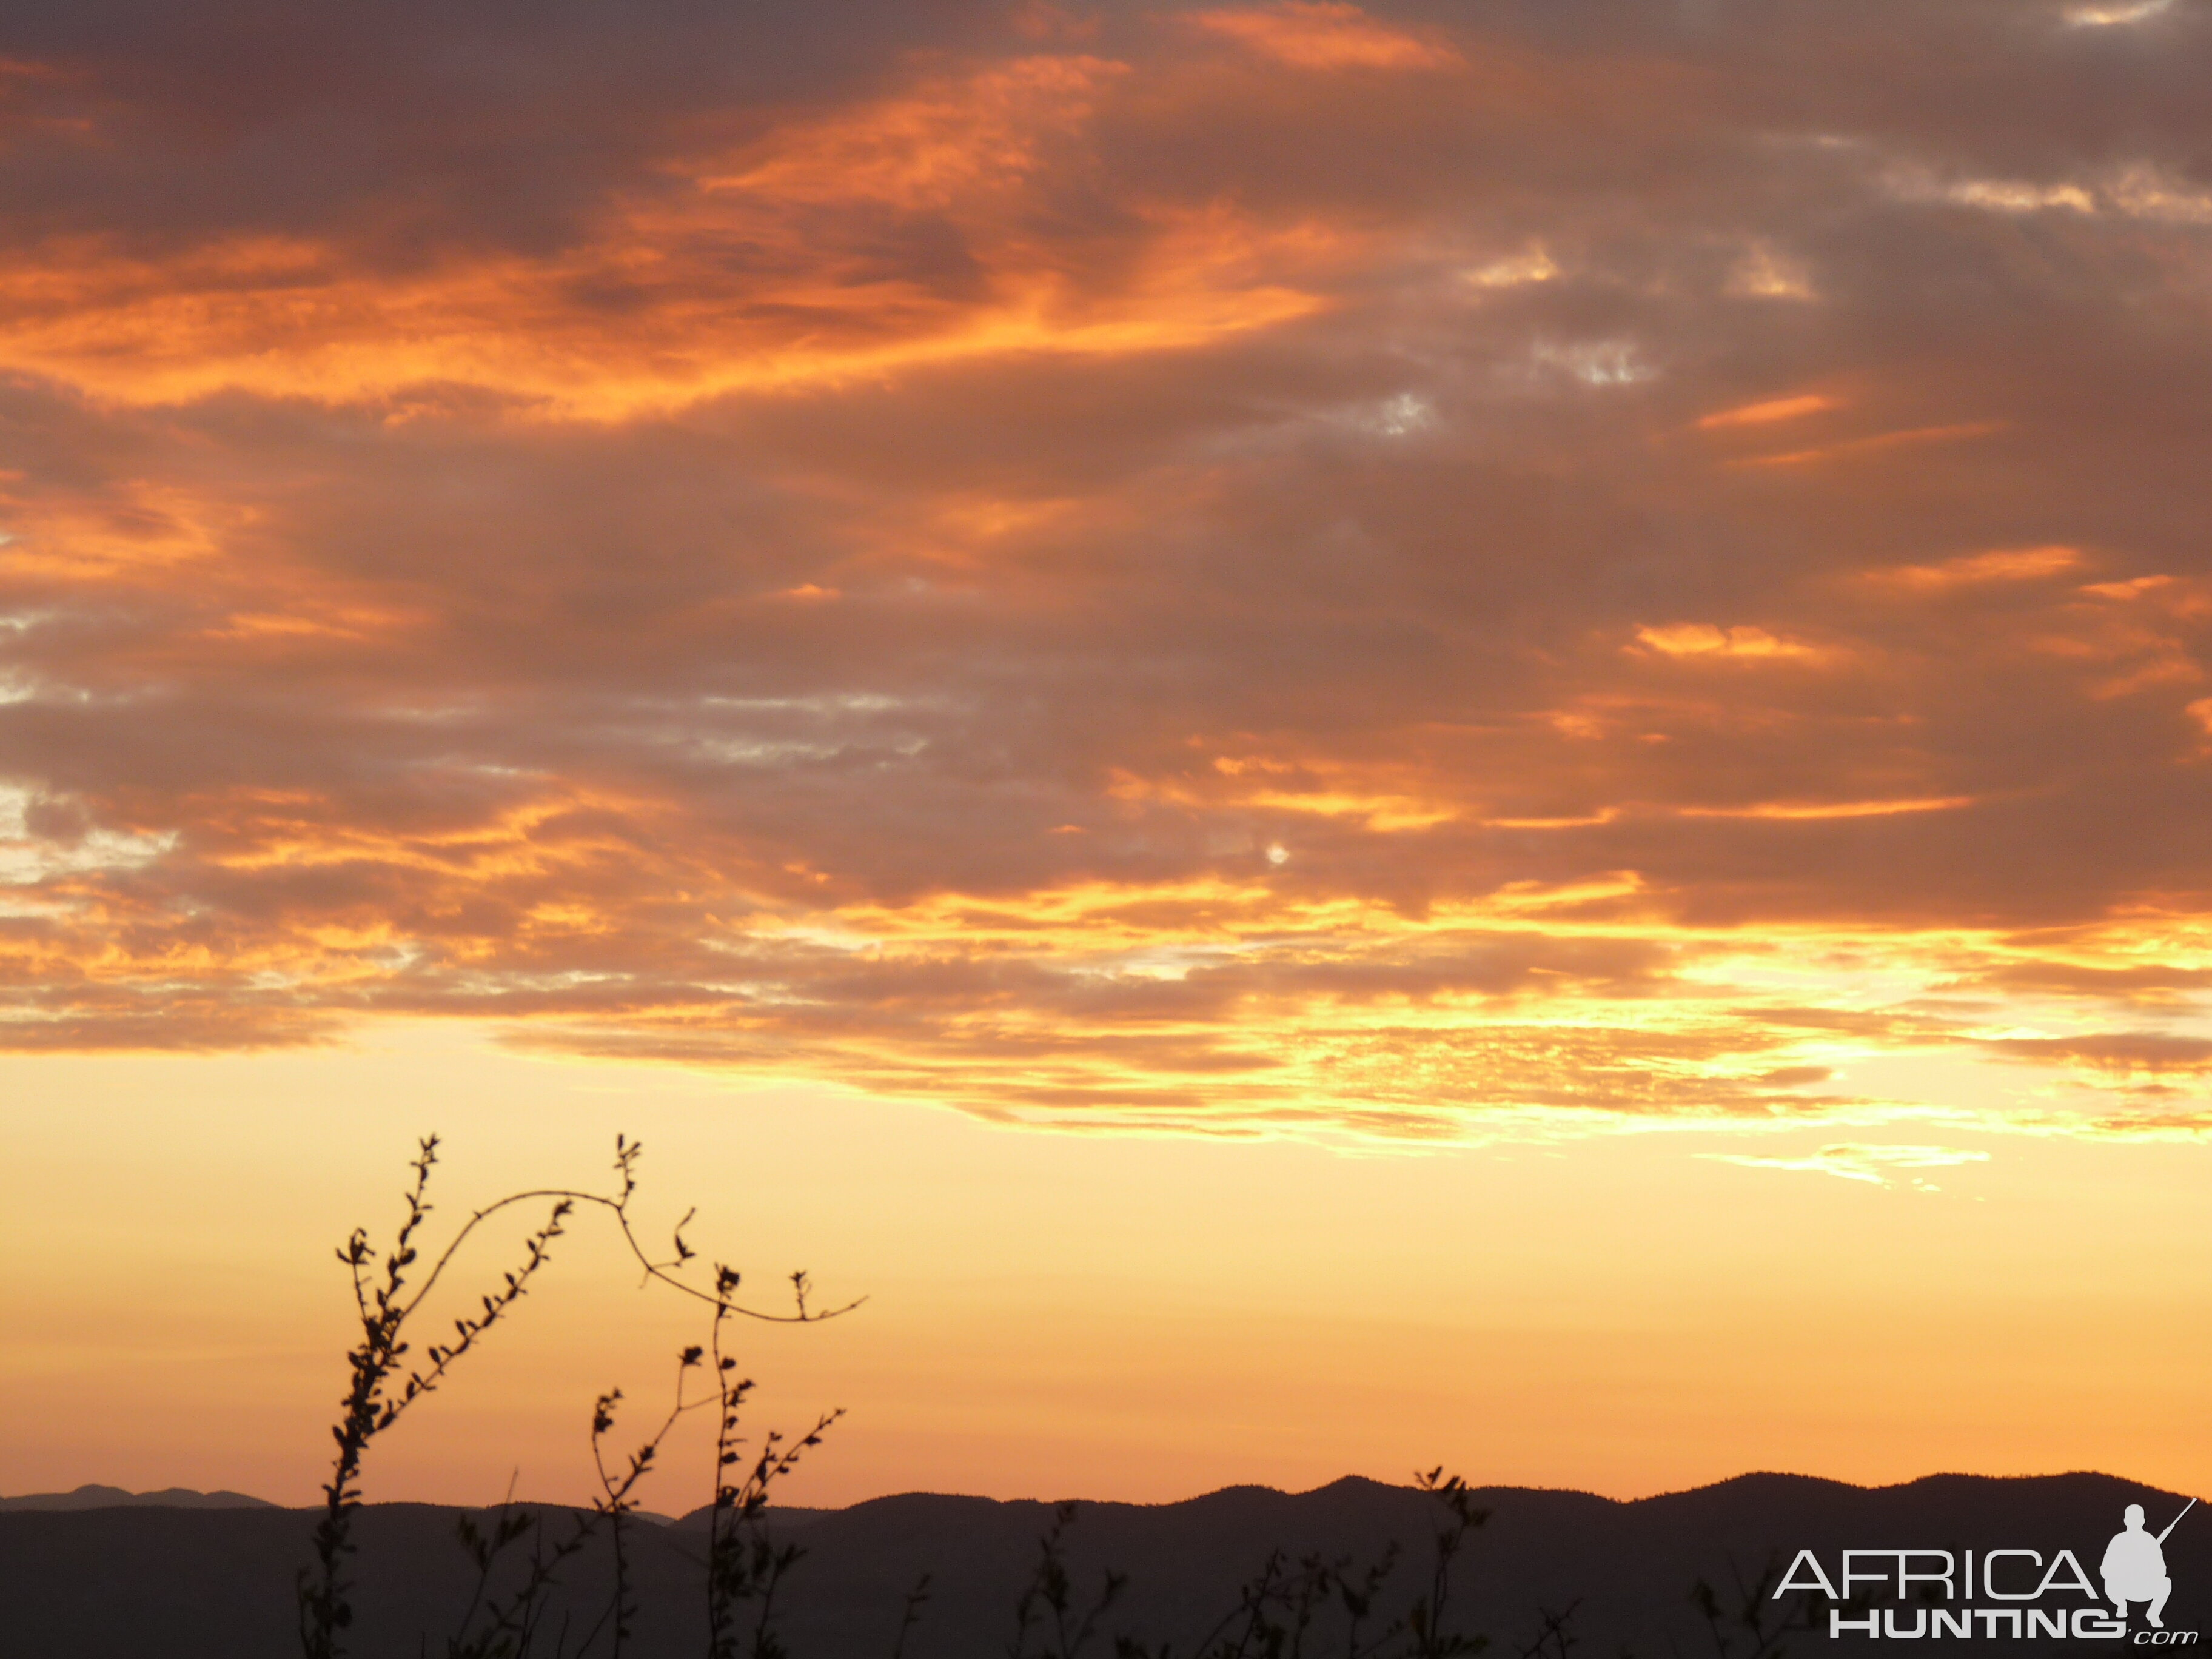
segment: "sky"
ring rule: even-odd
[[[2212,1431],[2191,1406],[2212,1294],[2202,1245],[2212,1103],[2212,582],[2201,495],[2212,386],[2212,9],[2199,0],[1373,3],[376,4],[345,10],[76,0],[15,6],[0,28],[0,1490],[183,1484],[312,1498],[347,1335],[337,1244],[356,1222],[387,1236],[416,1134],[447,1136],[443,1221],[519,1186],[602,1184],[617,1131],[647,1141],[645,1201],[764,1286],[802,1266],[849,1316],[758,1335],[764,1414],[851,1409],[793,1490],[823,1503],[912,1488],[1169,1499],[1239,1480],[1293,1486],[1449,1462],[1472,1478],[1639,1495],[1768,1467],[1866,1480],[2094,1467],[2179,1488],[2212,1486]],[[516,1325],[378,1453],[372,1497],[581,1496],[590,1397],[615,1381],[650,1399],[691,1317],[584,1226]]]

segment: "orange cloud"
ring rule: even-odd
[[[0,479],[0,516],[8,526],[8,541],[0,550],[9,572],[17,578],[43,578],[73,583],[157,578],[165,571],[214,559],[226,538],[252,525],[252,511],[177,484],[149,479],[130,479],[96,495],[71,490],[12,493]]]
[[[1682,808],[1684,816],[1696,817],[1739,817],[1783,820],[1816,820],[1893,816],[1899,814],[1956,811],[1976,805],[1973,796],[1955,796],[1935,798],[1832,802],[1769,802],[1739,807],[1698,806]]]
[[[1715,429],[1760,425],[1799,418],[1838,407],[1837,400],[1824,394],[1807,393],[1741,405],[1700,417],[1696,423],[1700,429]]]
[[[126,404],[175,404],[234,391],[334,403],[482,389],[540,415],[611,421],[735,392],[786,391],[921,366],[1042,352],[1091,356],[1191,349],[1313,314],[1329,302],[1310,283],[1348,252],[1343,231],[1310,221],[1259,222],[1222,202],[1134,204],[1107,283],[1038,245],[1024,223],[1058,158],[1075,147],[1129,66],[1090,56],[1039,56],[923,82],[871,103],[783,125],[732,151],[669,156],[654,179],[598,205],[589,234],[547,258],[459,248],[398,273],[358,268],[342,243],[307,236],[220,235],[155,259],[110,236],[59,237],[0,264],[0,364]],[[927,220],[963,245],[962,275],[884,260],[881,245]]]
[[[1739,467],[1798,466],[1838,459],[1880,453],[1903,447],[1960,441],[1989,435],[2004,428],[2004,422],[1972,422],[1910,428],[1882,433],[1838,443],[1776,454],[1739,458],[1727,464]]]
[[[1196,27],[1231,40],[1256,52],[1299,69],[1324,70],[1354,68],[1395,70],[1456,67],[1464,60],[1449,46],[1381,25],[1358,7],[1336,0],[1284,0],[1268,8],[1226,9],[1191,13],[1186,20]]]
[[[1743,659],[1810,659],[1826,654],[1823,651],[1803,641],[1780,637],[1760,627],[1744,625],[1726,628],[1704,623],[1680,623],[1659,628],[1638,627],[1635,635],[1639,645],[1668,657]]]
[[[2037,580],[2076,570],[2086,562],[2079,549],[2055,545],[2020,549],[1999,550],[1955,557],[1937,564],[1887,567],[1864,572],[1864,579],[1870,583],[1923,592],[1936,592],[1989,582]]]

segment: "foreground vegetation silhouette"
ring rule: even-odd
[[[547,1539],[544,1520],[504,1504],[487,1525],[464,1516],[459,1540],[478,1570],[477,1587],[459,1628],[446,1642],[447,1659],[518,1659],[543,1651],[541,1619],[557,1577],[603,1527],[611,1534],[615,1580],[602,1617],[572,1651],[562,1632],[553,1659],[588,1654],[603,1634],[613,1656],[625,1653],[636,1610],[623,1533],[637,1507],[635,1494],[679,1419],[708,1406],[718,1411],[714,1493],[705,1565],[711,1659],[738,1659],[744,1611],[757,1609],[749,1651],[765,1659],[781,1652],[770,1630],[775,1590],[799,1553],[765,1536],[757,1526],[770,1491],[841,1414],[830,1412],[794,1441],[771,1431],[745,1468],[738,1433],[743,1405],[754,1386],[725,1348],[732,1318],[809,1324],[849,1312],[859,1302],[824,1310],[811,1308],[805,1273],[792,1273],[793,1310],[777,1314],[738,1302],[739,1272],[717,1262],[704,1290],[684,1276],[697,1255],[683,1237],[695,1210],[672,1229],[672,1255],[658,1259],[640,1241],[631,1214],[642,1144],[617,1136],[614,1192],[538,1188],[512,1194],[474,1212],[416,1281],[439,1137],[420,1140],[403,1220],[380,1266],[365,1230],[357,1228],[337,1254],[350,1273],[361,1338],[348,1355],[349,1385],[331,1432],[337,1449],[313,1540],[314,1565],[301,1570],[296,1591],[301,1647],[307,1659],[343,1659],[344,1633],[355,1620],[346,1563],[353,1553],[363,1464],[374,1441],[435,1389],[526,1293],[580,1206],[607,1213],[649,1280],[702,1303],[708,1311],[708,1340],[678,1354],[674,1401],[656,1430],[615,1467],[606,1458],[621,1390],[611,1390],[595,1401],[589,1432],[601,1493],[587,1510],[570,1511],[567,1534]],[[454,1320],[453,1339],[428,1344],[411,1366],[409,1334],[425,1302],[481,1227],[501,1213],[537,1202],[550,1206],[546,1220],[525,1239],[520,1259],[479,1294],[476,1310]],[[532,1541],[520,1583],[501,1597],[489,1594],[495,1565],[527,1535]]]
[[[631,1546],[640,1491],[677,1424],[699,1410],[715,1413],[711,1491],[699,1567],[706,1659],[793,1659],[778,1630],[779,1594],[805,1548],[766,1524],[770,1493],[843,1414],[832,1409],[796,1437],[769,1431],[750,1452],[739,1430],[753,1384],[730,1349],[734,1320],[809,1324],[850,1313],[860,1302],[817,1310],[805,1272],[789,1273],[790,1310],[775,1312],[739,1302],[740,1273],[720,1261],[703,1267],[684,1237],[696,1210],[673,1228],[669,1254],[657,1257],[640,1240],[632,1212],[642,1146],[617,1135],[612,1190],[529,1189],[477,1209],[433,1258],[422,1243],[440,1139],[421,1139],[400,1225],[382,1257],[358,1228],[337,1254],[349,1271],[361,1337],[348,1356],[349,1385],[331,1431],[337,1451],[295,1597],[304,1659],[344,1659],[356,1615],[350,1573],[365,1462],[377,1439],[428,1395],[514,1311],[580,1212],[605,1214],[649,1282],[700,1304],[705,1337],[677,1354],[670,1405],[648,1434],[625,1453],[611,1450],[623,1395],[611,1389],[593,1402],[588,1439],[600,1492],[583,1509],[501,1506],[458,1520],[458,1541],[475,1571],[473,1593],[441,1650],[447,1659],[629,1659],[641,1608]],[[1464,1480],[1438,1468],[1417,1474],[1415,1484],[1435,1501],[1429,1553],[1408,1600],[1395,1601],[1404,1553],[1394,1540],[1371,1559],[1271,1551],[1219,1620],[1187,1650],[1108,1629],[1129,1579],[1108,1569],[1090,1589],[1078,1586],[1066,1545],[1080,1506],[1057,1504],[1012,1609],[1006,1659],[1472,1659],[1488,1638],[1455,1626],[1453,1571],[1487,1516]],[[547,1215],[445,1337],[416,1352],[410,1337],[428,1298],[489,1221],[538,1203]],[[1701,1580],[1691,1592],[1722,1659],[1780,1659],[1785,1636],[1809,1627],[1808,1609],[1769,1607],[1776,1568],[1748,1583],[1738,1575],[1732,1607]],[[589,1624],[579,1631],[572,1611],[549,1630],[555,1591],[603,1535],[611,1577]],[[1571,1659],[1577,1603],[1540,1610],[1534,1639],[1516,1648],[1520,1659]],[[899,1659],[926,1617],[932,1583],[925,1573],[908,1593],[885,1651]]]

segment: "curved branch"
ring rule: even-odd
[[[671,1271],[694,1253],[685,1250],[674,1261],[655,1262],[638,1239],[627,1211],[629,1188],[619,1198],[576,1190],[548,1188],[513,1194],[474,1213],[438,1257],[415,1296],[402,1305],[402,1317],[410,1314],[428,1294],[477,1226],[512,1206],[545,1200],[598,1206],[613,1214],[627,1246],[650,1279],[715,1309],[763,1322],[795,1324],[822,1322],[854,1310],[868,1300],[864,1295],[834,1309],[817,1310],[806,1307],[804,1274],[793,1275],[797,1310],[785,1315],[748,1307],[730,1298],[723,1290],[707,1291],[684,1281]]]

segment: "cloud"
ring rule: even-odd
[[[1760,425],[1796,419],[1837,408],[1837,399],[1825,394],[1808,393],[1769,399],[1704,416],[1696,422],[1700,430]]]
[[[873,9],[836,23],[678,3],[642,18],[586,8],[560,31],[402,6],[313,28],[234,6],[30,8],[0,35],[0,1042],[27,1048],[226,1048],[326,1041],[384,1013],[488,1020],[520,1044],[836,1082],[1073,1128],[1441,1139],[1723,1124],[1955,1121],[2080,1134],[2196,1133],[2204,1083],[2212,615],[2200,509],[2206,124],[2191,13],[2160,16],[2161,46],[1947,3],[1759,16],[1718,35],[1680,15],[1302,4],[1059,15],[956,4]],[[1867,1063],[1935,1056],[2006,1080],[1977,1095],[1885,1092]]]
[[[1826,1145],[1809,1155],[1797,1158],[1723,1154],[1698,1154],[1742,1167],[1826,1174],[1878,1186],[1891,1186],[1899,1171],[1951,1168],[1990,1160],[1990,1152],[1932,1146],[1850,1143]],[[1936,1191],[1936,1185],[1917,1176],[1905,1177],[1915,1190]]]
[[[2066,8],[2063,15],[2068,25],[2083,27],[2102,27],[2136,23],[2155,16],[2167,9],[2172,0],[2131,0],[2127,3],[2104,5],[2077,5]]]
[[[1817,648],[1800,641],[1781,638],[1764,629],[1748,624],[1723,628],[1713,624],[1688,623],[1659,627],[1640,627],[1635,631],[1638,645],[1671,658],[1769,659],[1813,658],[1820,654]]]
[[[1189,14],[1188,21],[1195,27],[1227,38],[1285,64],[1305,70],[1372,69],[1389,70],[1434,69],[1457,65],[1462,59],[1449,46],[1382,25],[1357,6],[1332,0],[1281,0],[1272,7],[1205,10]]]
[[[1741,466],[1797,466],[1847,458],[1856,458],[1901,447],[1952,442],[1984,437],[2002,430],[2002,422],[1978,421],[1891,430],[1830,444],[1780,453],[1739,458],[1731,464]]]
[[[571,212],[577,222],[561,246],[536,255],[469,242],[426,250],[400,270],[362,259],[343,233],[212,227],[184,246],[145,250],[122,238],[87,234],[46,238],[29,258],[0,268],[0,362],[112,400],[164,404],[233,391],[328,402],[449,400],[463,386],[562,416],[607,419],[747,390],[771,391],[974,356],[1036,352],[1098,355],[1180,348],[1305,314],[1322,301],[1280,277],[1285,238],[1325,260],[1326,231],[1255,224],[1221,204],[1135,205],[1093,232],[1087,261],[1047,258],[1022,229],[1023,215],[1052,210],[1060,157],[1076,150],[1126,64],[1080,55],[1030,55],[950,72],[732,140],[714,129]]]
[[[1868,582],[1924,593],[1990,582],[2038,580],[2079,570],[2086,561],[2079,550],[2058,545],[1962,555],[1936,564],[1917,564],[1871,569],[1863,574]]]
[[[2062,1037],[2011,1037],[1987,1039],[1983,1046],[2006,1057],[2027,1060],[2063,1060],[2107,1075],[2164,1078],[2172,1075],[2197,1076],[2212,1071],[2212,1039],[2164,1032],[2122,1030]]]
[[[1510,289],[1528,283],[1548,282],[1560,276],[1559,268],[1540,246],[1520,254],[1492,259],[1467,272],[1467,280],[1480,289]]]
[[[1818,297],[1809,276],[1802,264],[1762,243],[1753,246],[1730,269],[1724,291],[1741,297],[1772,300],[1811,301]]]

